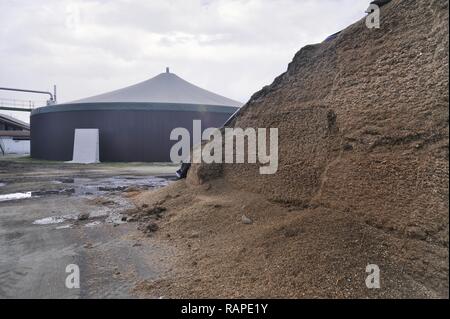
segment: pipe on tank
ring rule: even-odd
[[[50,100],[52,103],[56,103],[56,95],[54,96],[51,92],[45,91],[41,91],[24,89],[12,88],[0,87],[0,90],[14,91],[23,92],[33,93],[42,94],[46,94],[50,96]],[[54,88],[56,94],[56,85]]]

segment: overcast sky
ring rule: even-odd
[[[0,0],[0,87],[16,87],[50,91],[55,83],[58,89],[58,102],[67,102],[127,86],[150,78],[164,71],[166,66],[174,73],[194,84],[211,91],[245,103],[251,95],[286,70],[287,65],[298,50],[305,45],[320,42],[327,36],[342,29],[363,17],[369,0],[215,0],[95,0],[72,1],[66,0]],[[11,94],[0,90],[0,99],[23,99],[44,100],[45,96],[21,94]],[[28,114],[14,112],[14,116],[27,120]]]

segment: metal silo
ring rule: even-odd
[[[74,136],[75,129],[86,128],[98,128],[100,143],[100,161],[108,161],[131,162],[135,161],[156,162],[170,162],[170,148],[176,141],[170,141],[170,132],[177,127],[184,127],[192,133],[192,122],[197,119],[202,121],[202,128],[213,127],[219,127],[240,107],[241,103],[205,90],[186,81],[166,69],[166,72],[143,82],[111,92],[67,103],[47,106],[36,109],[31,113],[31,157],[41,159],[67,161],[72,159]]]

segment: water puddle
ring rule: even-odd
[[[62,189],[64,190],[59,190],[37,191],[33,191],[23,192],[4,194],[0,195],[0,202],[7,201],[17,200],[35,197],[40,197],[45,195],[60,194],[69,194],[73,193],[72,190],[68,189]]]
[[[18,193],[12,193],[8,194],[0,195],[0,202],[14,200],[23,199],[32,197],[32,192],[20,192]]]
[[[89,213],[86,217],[80,216],[82,212],[73,213],[62,215],[50,216],[34,220],[31,224],[43,226],[50,225],[55,225],[54,229],[67,229],[75,227],[93,227],[104,224],[118,225],[127,223],[127,220],[125,211],[133,206],[126,197],[122,196],[122,193],[140,191],[159,188],[167,185],[173,180],[173,176],[151,176],[147,177],[133,176],[116,176],[118,177],[98,178],[63,178],[51,181],[58,189],[21,192],[0,195],[0,202],[26,199],[31,198],[50,196],[84,196],[93,202],[95,207]]]
[[[62,217],[54,216],[50,217],[47,217],[40,219],[34,221],[33,224],[38,225],[42,225],[57,224],[62,223],[66,221],[67,220]]]
[[[103,207],[92,211],[84,217],[80,218],[82,214],[70,214],[51,216],[38,219],[32,222],[32,224],[37,225],[46,226],[44,225],[61,224],[67,222],[71,222],[70,224],[60,225],[54,229],[67,229],[79,225],[86,227],[92,227],[100,225],[104,223],[107,224],[119,225],[122,224],[127,223],[126,216],[123,212],[133,206],[130,203],[124,202],[119,209],[119,211],[115,211],[108,208]]]
[[[87,227],[94,227],[99,225],[102,223],[99,221],[95,221],[88,223],[84,226]]]
[[[126,219],[123,214],[116,212],[109,213],[99,212],[94,212],[89,215],[88,219],[92,221],[90,221],[84,224],[84,227],[94,227],[102,224],[103,223],[117,225],[126,223]],[[67,214],[69,215],[57,216],[52,216],[39,219],[35,220],[32,224],[37,225],[44,225],[61,224],[70,220],[79,221],[78,215],[72,214]],[[55,227],[55,229],[67,229],[72,228],[75,224],[66,224]],[[103,218],[103,220],[92,220],[93,219]]]
[[[165,177],[144,177],[146,178],[129,176],[123,177],[98,178],[94,179],[86,178],[68,178],[56,180],[53,183],[62,184],[66,184],[71,185],[65,190],[69,193],[75,195],[95,195],[100,193],[109,192],[133,190],[133,189],[142,190],[162,187],[168,185],[171,180],[171,176]]]
[[[0,202],[53,195],[68,195],[73,196],[96,195],[100,195],[105,193],[118,192],[137,191],[160,188],[167,185],[173,180],[173,176],[156,176],[141,178],[143,177],[121,176],[122,177],[98,178],[94,179],[88,178],[64,178],[52,181],[53,184],[62,185],[67,185],[67,187],[58,189],[21,192],[0,195]],[[4,183],[0,183],[0,186],[4,186]]]
[[[78,215],[76,214],[66,214],[68,215],[56,216],[52,216],[39,219],[35,220],[32,224],[39,225],[44,225],[59,224],[65,222],[69,220],[76,220],[78,219]]]
[[[67,229],[72,228],[72,224],[68,224],[66,225],[62,225],[54,228],[57,229]]]

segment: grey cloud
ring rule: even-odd
[[[38,89],[50,89],[55,82],[59,87],[60,101],[68,101],[111,90],[143,80],[164,71],[164,67],[168,65],[174,72],[193,83],[231,98],[245,102],[254,91],[271,82],[274,77],[283,72],[295,53],[304,45],[321,41],[328,35],[341,29],[364,16],[369,0],[262,0],[258,1],[208,0],[186,0],[136,1],[124,0],[106,1],[82,0],[62,0],[20,1],[2,0],[0,4],[0,86],[28,87]]]

